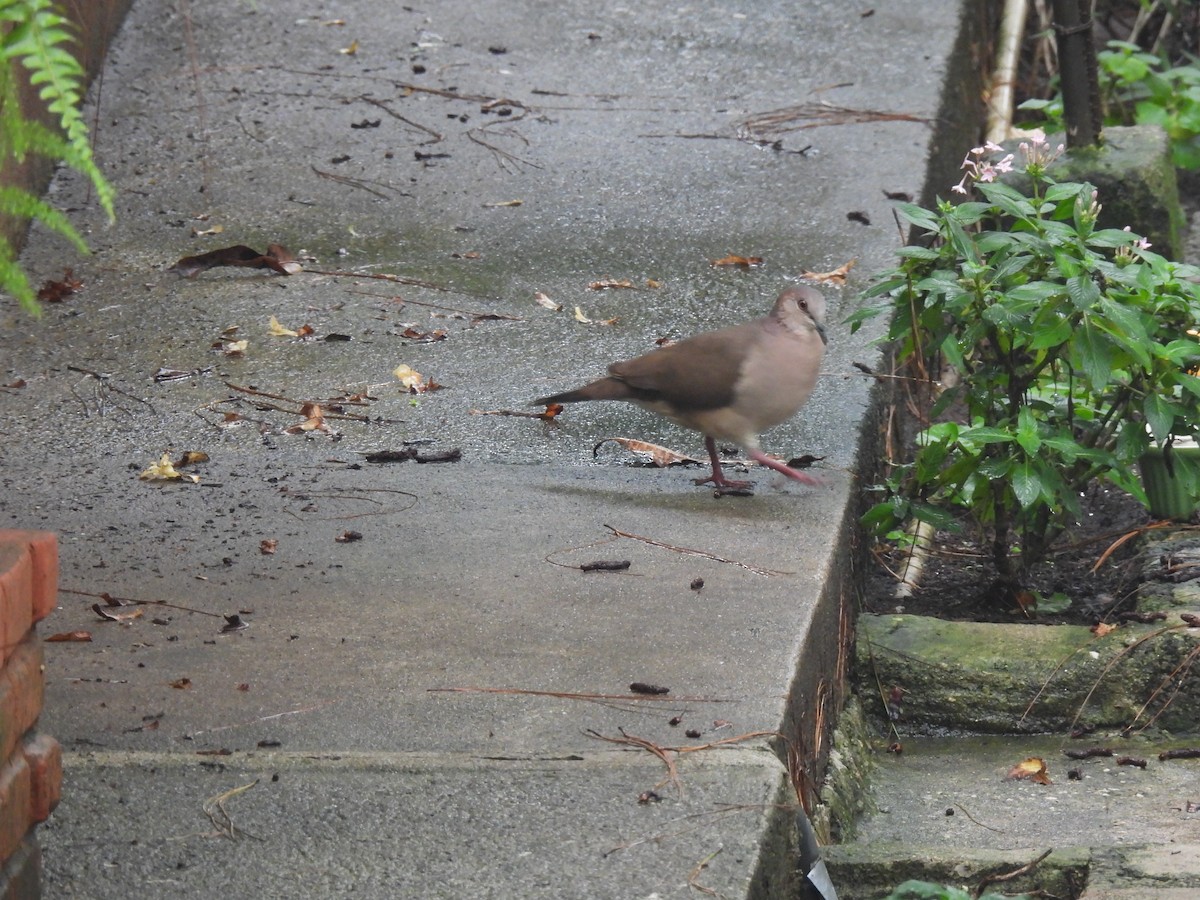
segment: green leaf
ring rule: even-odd
[[[1071,605],[1072,601],[1067,595],[1061,592],[1056,592],[1048,597],[1037,593],[1037,609],[1038,613],[1047,614],[1057,614],[1065,612]]]
[[[1175,409],[1172,404],[1157,394],[1151,392],[1143,401],[1143,413],[1155,441],[1161,444],[1172,433],[1175,419]]]
[[[1028,508],[1036,501],[1042,492],[1042,483],[1032,464],[1027,459],[1016,463],[1012,473],[1011,480],[1013,493],[1022,507]]]
[[[1076,331],[1075,338],[1071,345],[1071,364],[1074,368],[1082,370],[1093,386],[1098,388],[1109,383],[1112,372],[1111,349],[1105,336],[1089,321],[1085,319]]]
[[[1089,311],[1100,299],[1101,293],[1090,275],[1084,274],[1069,278],[1067,282],[1067,293],[1075,307],[1081,311]]]
[[[967,428],[958,433],[960,441],[967,444],[986,444],[1011,442],[1015,439],[1011,431],[1000,428],[980,425]]]
[[[896,205],[895,210],[902,219],[918,227],[931,232],[939,232],[939,221],[936,214],[916,204],[903,202]]]
[[[1042,443],[1039,433],[1038,425],[1030,408],[1023,406],[1018,414],[1018,424],[1016,440],[1029,456],[1036,455]]]

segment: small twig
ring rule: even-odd
[[[310,166],[313,172],[323,178],[363,190],[383,200],[390,200],[393,198],[382,192],[367,185],[368,179],[356,179],[321,170],[314,166]],[[400,196],[412,196],[405,192],[381,182],[373,181],[371,183],[377,184],[391,191]]]
[[[235,840],[239,834],[258,839],[255,835],[235,826],[230,815],[224,805],[226,801],[247,791],[259,783],[259,779],[210,798],[203,803],[202,809],[216,828],[224,835]]]
[[[731,701],[725,699],[689,696],[647,695],[630,693],[617,695],[597,693],[566,692],[542,690],[466,686],[456,687],[427,688],[427,692],[464,693],[481,693],[513,695],[536,696],[589,701],[633,701],[691,703],[726,703]]]
[[[408,304],[441,310],[475,319],[492,318],[511,321],[525,321],[521,317],[497,313],[472,311],[424,301],[419,301],[401,297],[386,297],[367,291],[347,289],[347,293],[358,294],[379,299],[388,299]],[[371,275],[366,277],[385,278],[385,280],[399,280],[403,282],[450,292],[463,293],[467,292],[455,291],[447,287],[438,287],[427,283],[410,280],[406,282],[395,276]],[[356,277],[354,273],[344,272],[324,272],[318,274],[351,276]]]
[[[697,880],[702,872],[707,868],[709,864],[724,848],[719,848],[711,853],[696,864],[689,873],[687,879],[688,886],[704,894],[711,896],[721,896],[716,890],[699,884]]]
[[[444,140],[444,135],[422,124],[415,122],[396,112],[383,102],[363,94],[360,99],[381,109],[396,119],[411,127],[424,132],[432,136],[433,140],[421,142],[421,146],[437,143]]]
[[[339,701],[335,699],[326,701],[310,706],[259,717],[241,722],[188,733],[185,737],[190,740],[200,735],[217,733],[257,724],[294,715],[312,712],[328,706]]]
[[[108,373],[102,373],[79,366],[68,364],[67,369],[95,379],[100,385],[100,397],[96,402],[96,410],[98,415],[103,415],[102,407],[103,391],[108,390],[145,405],[153,412],[154,408],[150,401],[135,395],[111,383],[112,375]],[[86,413],[87,407],[86,401],[76,393],[72,385],[72,393],[83,403]],[[120,406],[116,407],[128,415],[132,415],[129,411]]]
[[[790,572],[766,569],[735,560],[729,559],[704,551],[681,547],[669,544],[647,537],[619,530],[609,525],[602,525],[617,536],[636,540],[681,554],[696,556],[727,564],[738,566],[754,573],[768,577],[776,575],[792,575],[796,573]]]
[[[1036,867],[1052,853],[1054,849],[1049,849],[1030,862],[1010,872],[1000,875],[988,875],[983,877],[980,882],[972,891],[971,897],[976,900],[982,896],[986,888],[992,884],[1009,881],[1028,873]]]
[[[1001,829],[995,828],[979,821],[972,816],[961,804],[955,802],[954,806],[964,814],[970,821],[978,826],[999,834],[1006,833]]]
[[[226,618],[223,614],[206,611],[159,600],[142,600],[133,598],[117,597],[105,592],[98,593],[59,587],[58,592],[67,593],[100,599],[112,605],[111,601],[116,601],[116,605],[159,606],[217,618]]]
[[[588,736],[607,742],[638,747],[651,753],[663,762],[667,770],[667,778],[659,783],[656,788],[668,783],[674,787],[679,797],[683,797],[683,786],[679,779],[678,772],[675,762],[668,754],[668,749],[658,745],[648,739],[629,734],[620,727],[621,738],[615,738],[604,735],[592,729],[585,729],[583,733]]]
[[[251,387],[238,385],[224,380],[224,384],[232,390],[254,396],[278,400],[287,403],[294,404],[298,407],[303,407],[306,401],[298,400],[280,395],[267,392]],[[322,407],[322,416],[328,419],[347,420],[368,423],[373,421],[369,415],[333,412]],[[290,409],[259,401],[256,405],[265,408],[298,416],[305,415],[298,409]]]

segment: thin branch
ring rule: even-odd
[[[726,558],[704,551],[672,545],[644,536],[622,531],[606,524],[602,525],[616,536],[632,539],[678,553],[700,557],[723,563],[737,566],[760,575],[768,577],[778,575],[794,575],[794,572],[772,570],[755,566],[750,564]]]

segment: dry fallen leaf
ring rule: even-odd
[[[1030,757],[1019,763],[1010,770],[1007,776],[1008,779],[1021,779],[1033,781],[1038,784],[1049,785],[1053,783],[1048,775],[1046,764],[1043,759],[1036,757]]]
[[[158,461],[153,463],[141,472],[138,477],[142,480],[186,480],[195,483],[199,482],[199,476],[193,475],[186,475],[178,471],[172,461],[168,452],[164,452]]]
[[[1103,637],[1114,631],[1117,627],[1115,624],[1103,622],[1098,622],[1090,628],[1091,632],[1098,637]]]
[[[517,199],[516,200],[493,202],[486,202],[482,204],[483,208],[499,208],[518,207],[523,205],[523,200]]]
[[[269,322],[268,333],[273,336],[288,336],[293,337],[297,336],[297,332],[281,325],[276,316],[272,315]]]
[[[224,232],[224,226],[219,224],[203,230],[192,227],[192,235],[196,237],[218,235]]]
[[[575,306],[574,319],[583,324],[590,324],[610,326],[615,324],[619,321],[619,317],[615,317],[605,320],[596,320],[592,319],[585,314],[579,306]]]
[[[271,555],[275,553],[277,549],[278,543],[277,539],[263,539],[260,543],[259,549],[261,554],[266,555]]]
[[[636,287],[630,279],[617,279],[608,278],[589,283],[588,288],[595,291],[614,289],[636,289]]]
[[[175,467],[179,468],[206,462],[210,460],[208,454],[202,451],[189,450],[184,452],[174,463]]]
[[[92,610],[103,619],[118,622],[128,622],[143,615],[143,608],[139,606],[124,607],[120,606],[104,606],[97,603],[92,605]]]
[[[177,689],[184,690],[191,688],[192,683],[189,678],[183,677],[170,682],[169,683],[170,687]]]
[[[558,312],[562,310],[562,304],[554,301],[542,291],[536,291],[534,294],[534,300],[541,306],[552,311]]]
[[[353,56],[357,54],[359,47],[359,43],[356,38],[349,46],[339,49],[340,54]]]
[[[415,327],[409,326],[404,329],[399,335],[417,343],[430,343],[445,340],[448,332],[444,329],[437,329],[430,331],[421,331]]]
[[[305,421],[284,429],[283,434],[300,434],[315,431],[325,434],[336,435],[336,431],[325,422],[324,415],[320,405],[309,402],[302,406],[300,414],[306,416]]]
[[[248,340],[244,339],[243,340],[222,342],[218,342],[214,347],[221,350],[224,355],[231,357],[239,357],[243,356],[248,348]]]
[[[750,257],[735,255],[730,255],[720,259],[711,261],[711,265],[715,267],[732,267],[749,268],[762,266],[765,262],[764,258],[756,256]]]
[[[393,370],[393,374],[410,394],[419,394],[439,390],[443,386],[428,378],[407,365],[403,364]]]
[[[655,466],[662,467],[689,464],[702,464],[699,460],[658,445],[639,440],[619,437],[609,437],[598,442],[593,449],[593,456],[596,457],[598,449],[607,442],[615,442],[636,455],[650,460]]]
[[[92,636],[90,632],[79,630],[78,631],[64,632],[48,636],[44,640],[47,642],[92,642]]]
[[[267,268],[284,275],[290,275],[302,271],[302,267],[285,248],[277,244],[270,244],[265,254],[244,245],[236,245],[189,257],[180,258],[169,270],[188,278],[193,278],[202,272],[214,267],[227,266],[258,268]]]
[[[83,288],[83,281],[73,278],[73,271],[70,267],[64,271],[62,279],[57,281],[47,279],[38,290],[37,297],[40,302],[53,303],[61,302],[71,295]]]
[[[819,283],[832,283],[838,285],[844,285],[849,271],[851,270],[857,261],[857,258],[853,258],[846,263],[832,271],[821,273],[806,271],[802,274],[802,278]]]

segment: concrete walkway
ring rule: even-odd
[[[445,2],[418,9],[380,0],[317,4],[275,0],[164,4],[138,0],[111,54],[94,120],[101,165],[120,191],[118,223],[106,226],[77,178],[59,177],[50,196],[85,228],[96,255],[82,261],[37,232],[25,257],[37,281],[72,268],[85,287],[37,321],[4,307],[0,367],[0,389],[0,523],[60,533],[63,593],[42,634],[87,630],[92,642],[48,644],[45,730],[67,749],[64,801],[42,830],[47,897],[589,897],[782,896],[789,879],[793,786],[771,733],[784,731],[802,761],[815,763],[842,694],[854,559],[850,536],[871,386],[850,364],[875,360],[868,332],[851,337],[841,321],[899,244],[887,193],[922,194],[931,151],[955,162],[965,147],[933,140],[962,3],[950,0],[650,4]],[[516,410],[671,338],[760,315],[790,278],[834,269],[856,258],[845,288],[827,286],[832,333],[822,381],[808,409],[764,438],[769,453],[817,455],[825,489],[802,488],[755,470],[756,496],[715,500],[688,469],[635,468],[607,436],[635,437],[698,454],[701,439],[622,404],[570,408],[558,423],[478,412]],[[183,280],[167,269],[179,258],[238,243],[262,250],[275,241],[304,258],[305,273],[289,277],[228,267]],[[163,452],[204,451],[199,484],[147,482],[137,476]],[[461,462],[369,464],[363,454],[409,442],[422,452],[461,450]],[[125,622],[104,621],[91,609],[99,594],[165,603]],[[403,363],[445,387],[416,397],[402,392],[392,372]],[[284,431],[304,421],[299,401],[321,402],[334,433]],[[729,743],[677,756],[678,778],[636,738],[668,747]],[[311,324],[316,341],[269,335],[271,316],[294,331]],[[710,265],[730,253],[766,259],[750,270]],[[625,572],[579,572],[594,559],[629,560]],[[670,688],[654,699],[628,694],[634,681]],[[629,279],[635,289],[590,290],[601,279]],[[564,307],[557,313],[534,302],[538,290]],[[160,368],[198,374],[156,381]],[[222,633],[234,614],[249,627]]]

